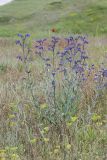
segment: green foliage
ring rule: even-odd
[[[5,73],[7,70],[7,65],[3,64],[0,64],[0,73]]]
[[[64,35],[70,33],[74,33],[78,34],[83,33],[87,33],[93,35],[97,35],[106,34],[107,32],[107,21],[106,23],[107,15],[107,4],[106,0],[102,0],[102,3],[98,0],[92,1],[86,0],[84,3],[84,0],[79,1],[79,0],[75,1],[75,0],[70,1],[70,0],[65,1],[41,0],[42,1],[33,0],[27,1],[29,0],[22,0],[24,1],[17,0],[5,6],[1,7],[0,8],[0,36],[5,37],[10,37],[14,36],[19,32],[25,33],[30,31],[32,33],[37,37],[49,36],[49,32],[51,28],[56,27],[58,34]]]
[[[22,72],[24,67],[23,68],[23,64],[19,63],[18,63],[17,67],[19,72]]]
[[[62,17],[55,25],[57,29],[58,27],[60,31],[65,32],[67,31],[68,32],[80,34],[83,33],[94,35],[100,35],[104,33],[106,34],[106,30],[107,22],[106,24],[105,20],[107,13],[107,5],[106,7],[107,3],[105,6],[101,5],[104,3],[102,1],[102,4],[96,4],[98,3],[96,2],[93,4],[91,4],[87,6],[83,10],[76,12],[70,13],[64,18]]]

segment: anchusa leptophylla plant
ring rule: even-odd
[[[95,74],[94,76],[94,80],[96,84],[96,89],[102,91],[100,90],[105,90],[107,86],[107,62],[106,64],[107,60],[107,58],[105,55],[104,58],[102,62],[99,66],[99,68]]]
[[[36,41],[36,46],[35,44],[36,51],[36,55],[37,53],[40,57],[41,55],[41,59],[42,57],[45,52],[46,51],[45,46],[44,44],[47,39],[45,38],[46,39],[41,39]]]
[[[26,74],[25,76],[26,76],[23,81],[25,82],[22,83],[23,87],[22,85],[23,89],[25,86],[25,90],[26,89],[28,90],[25,92],[29,93],[30,96],[29,97],[31,100],[34,106],[37,107],[38,105],[38,100],[35,94],[36,91],[35,91],[37,88],[36,81],[34,81],[34,79],[32,75],[32,61],[33,57],[32,56],[32,52],[30,42],[30,34],[26,33],[28,34],[22,35],[23,34],[18,34],[19,39],[16,42],[16,43],[21,49],[20,53],[17,57],[17,58],[19,62],[20,64],[21,62],[22,67],[23,67]]]
[[[95,79],[94,79],[96,82],[96,89],[102,91],[100,90],[104,90],[107,89],[107,69],[105,68],[101,69],[95,76]]]
[[[99,68],[97,65],[97,68],[94,64],[90,65],[92,66],[88,68],[88,72],[87,77],[91,76],[89,77],[93,78],[91,79],[93,87],[94,93],[92,97],[92,99],[90,103],[90,112],[97,106],[99,105],[97,104],[103,103],[103,105],[106,101],[105,98],[106,100],[107,88],[107,69],[105,61],[105,57],[104,59],[104,62],[99,65]]]
[[[58,39],[60,39],[56,37],[52,37],[48,46],[47,45],[47,49],[46,46],[44,44],[47,40],[48,39],[38,40],[36,42],[36,47],[35,45],[36,49],[36,53],[39,54],[40,58],[41,57],[45,64],[46,70],[48,77],[48,79],[51,74],[51,77],[52,83],[51,83],[54,90],[54,97],[55,95],[55,75],[57,70],[56,65],[56,53],[55,53],[57,42],[58,44]]]
[[[17,59],[23,63],[25,68],[25,70],[28,74],[30,72],[29,65],[29,63],[31,59],[31,53],[30,55],[31,52],[29,38],[30,38],[30,34],[26,33],[28,34],[22,35],[23,34],[18,34],[19,39],[17,40],[16,41],[16,45],[19,45],[21,49],[21,53],[17,55]]]
[[[38,41],[36,41],[36,50],[40,50],[41,49],[40,56],[45,64],[45,69],[47,77],[47,82],[48,82],[46,95],[48,95],[48,102],[50,107],[56,112],[53,113],[60,115],[60,114],[65,116],[71,110],[75,112],[74,105],[74,101],[77,101],[78,94],[80,90],[80,86],[82,82],[87,80],[86,76],[85,71],[87,68],[87,61],[88,57],[86,51],[86,45],[88,42],[86,38],[87,37],[77,36],[78,37],[73,37],[63,38],[63,40],[66,45],[65,47],[60,50],[59,48],[59,44],[62,39],[58,37],[52,37],[51,39],[47,40],[45,38],[45,42],[48,41],[49,43],[46,49],[45,45],[44,40]]]
[[[84,80],[84,76],[84,72],[87,66],[86,60],[88,59],[87,52],[86,54],[85,47],[87,43],[88,43],[85,37],[80,37],[80,36],[75,38],[71,37],[66,39],[68,41],[68,45],[65,47],[63,52],[59,53],[60,59],[60,65],[64,67],[66,69],[67,67],[67,72],[71,72],[71,74],[67,74],[71,76],[71,75],[73,72],[72,73],[73,70],[75,74],[76,73],[79,77],[83,78],[82,80]]]
[[[85,37],[71,37],[66,39],[66,40],[68,43],[68,45],[64,48],[63,52],[58,53],[60,58],[60,67],[64,74],[63,75],[63,80],[64,78],[62,85],[64,89],[61,91],[64,92],[64,97],[66,94],[66,102],[63,103],[63,109],[66,114],[70,111],[72,114],[76,112],[76,108],[78,104],[76,106],[75,102],[78,102],[79,97],[80,98],[79,94],[81,93],[81,87],[82,83],[87,80],[86,74],[86,70],[89,68],[87,62],[88,57],[86,52],[85,49],[87,43],[88,43]]]
[[[43,61],[45,65],[45,72],[47,77],[46,79],[46,83],[45,92],[47,96],[46,99],[47,99],[50,110],[49,111],[51,115],[51,119],[52,118],[52,114],[53,114],[55,119],[56,119],[56,111],[58,110],[57,106],[56,97],[56,77],[59,69],[58,66],[58,55],[56,54],[57,52],[57,46],[59,39],[58,37],[53,37],[50,39],[45,39],[37,41],[36,42],[36,53],[39,54],[39,55]],[[49,41],[49,43],[46,47],[45,45],[46,41]]]

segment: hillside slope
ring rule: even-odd
[[[22,32],[24,33],[29,32],[33,34],[38,37],[48,36],[49,34],[49,30],[54,27],[57,29],[57,33],[63,35],[61,34],[78,33],[82,33],[94,35],[106,34],[107,32],[107,1],[105,0],[99,1],[101,0],[80,0],[49,0],[14,0],[13,2],[4,6],[0,7],[0,35],[1,37],[6,36],[15,36],[18,32]]]

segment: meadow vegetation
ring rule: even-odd
[[[91,1],[85,0],[78,1],[71,0],[62,1],[44,0],[39,1],[33,0],[20,0],[16,0],[13,2],[0,8],[0,87],[0,160],[107,160],[107,75],[107,55],[106,20],[105,22],[107,2],[104,0],[100,1],[100,0]]]
[[[0,154],[2,158],[11,160],[26,159],[32,160],[47,159],[64,159],[71,160],[77,159],[88,160],[89,158],[99,160],[106,159],[106,142],[107,144],[106,125],[107,120],[106,113],[107,99],[106,90],[106,63],[105,56],[98,62],[94,65],[91,60],[91,52],[88,54],[88,43],[86,38],[81,36],[76,37],[64,38],[53,37],[49,39],[45,39],[29,42],[29,34],[26,35],[25,39],[23,35],[19,34],[19,40],[15,41],[18,46],[13,45],[11,41],[4,40],[1,47],[3,52],[5,45],[5,54],[2,55],[2,62],[0,66],[0,72],[1,76],[0,80],[1,84],[0,88],[1,96],[0,100],[1,108],[1,138],[1,147]],[[102,48],[107,49],[104,45]]]

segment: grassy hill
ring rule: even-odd
[[[107,32],[107,20],[106,22],[107,14],[107,1],[105,0],[99,1],[101,0],[90,0],[92,1],[86,0],[55,0],[14,0],[13,2],[4,6],[0,7],[0,36],[3,37],[15,36],[18,32],[22,32],[24,33],[29,32],[33,34],[34,36],[39,37],[48,36],[49,34],[49,30],[54,27],[57,29],[57,33],[63,35],[71,33],[84,33],[94,35],[106,34]]]

